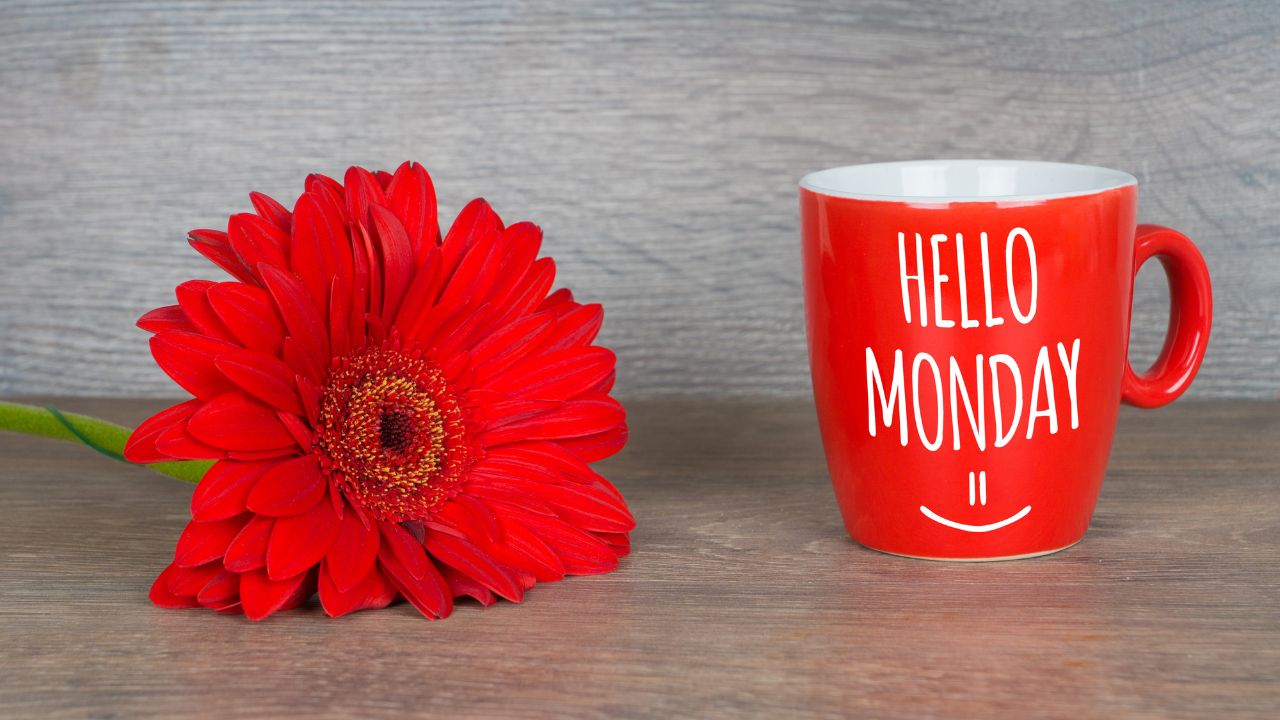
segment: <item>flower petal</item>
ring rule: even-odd
[[[340,200],[344,193],[344,189],[341,183],[321,173],[313,173],[307,176],[305,183],[306,192],[319,193],[328,193]]]
[[[255,268],[260,264],[264,263],[278,267],[288,267],[288,259],[286,252],[288,245],[288,235],[256,215],[249,213],[242,213],[231,216],[229,224],[228,233],[230,246],[246,267]]]
[[[594,532],[625,533],[635,529],[635,520],[624,502],[612,495],[595,487],[570,483],[555,485],[542,485],[538,495],[555,508],[559,516],[579,528]]]
[[[527,359],[517,364],[486,387],[510,395],[528,399],[567,400],[586,392],[614,371],[616,360],[613,351],[600,347],[573,347]]]
[[[353,343],[349,333],[350,327],[349,321],[352,290],[350,283],[354,279],[334,276],[330,282],[329,301],[327,320],[331,354],[335,357],[346,357],[352,349]]]
[[[259,216],[279,229],[286,232],[290,229],[291,221],[291,213],[281,204],[267,195],[257,192],[250,192],[249,195],[252,203]]]
[[[622,495],[606,478],[592,469],[577,455],[559,442],[538,442],[508,445],[488,454],[484,461],[474,467],[487,469],[492,468],[513,472],[518,476],[531,471],[537,476],[537,469],[541,468],[570,481],[594,487],[609,495],[621,503],[625,503]],[[625,436],[625,426],[619,433]]]
[[[571,305],[557,320],[555,330],[547,336],[539,347],[539,352],[550,352],[569,347],[590,345],[598,334],[603,322],[603,309],[599,304]]]
[[[531,478],[557,482],[564,478],[588,484],[602,477],[574,455],[555,442],[539,441],[506,445],[487,454],[483,461],[474,467],[488,474]]]
[[[221,565],[216,562],[211,562],[201,566],[186,568],[180,566],[176,568],[169,581],[169,589],[174,595],[186,597],[196,597],[203,587],[207,585],[209,581],[223,571]]]
[[[504,530],[503,540],[488,547],[489,552],[506,564],[533,574],[538,581],[546,582],[557,581],[564,578],[565,568],[557,553],[535,534],[517,520],[505,516],[503,512],[497,512]]]
[[[240,602],[239,596],[240,578],[239,574],[221,568],[198,593],[196,598],[200,605],[218,610]]]
[[[388,203],[384,190],[371,172],[361,167],[353,166],[346,171],[343,181],[344,195],[348,217],[354,223],[367,225],[369,221],[370,206],[384,206]]]
[[[292,577],[277,581],[270,579],[264,570],[255,570],[241,575],[240,594],[244,613],[250,620],[259,621],[279,611],[290,609],[304,603],[311,593],[312,573],[300,573]]]
[[[211,522],[203,522],[193,521],[188,524],[177,542],[174,563],[181,568],[196,567],[223,558],[231,542],[250,519],[246,516],[237,516],[229,519]]]
[[[166,374],[182,387],[196,397],[208,398],[230,389],[233,385],[216,368],[213,361],[217,355],[236,346],[225,341],[199,334],[180,331],[167,331],[154,335],[150,340],[150,348],[156,362]]]
[[[355,512],[345,512],[342,518],[340,531],[326,558],[326,565],[335,589],[343,593],[353,588],[365,578],[374,567],[379,547],[379,532],[375,526],[366,527]]]
[[[330,550],[341,527],[339,520],[328,503],[321,502],[302,514],[277,520],[272,531],[267,553],[267,569],[269,577],[274,580],[281,580],[301,573],[318,564]]]
[[[624,423],[603,432],[587,436],[561,439],[557,442],[571,452],[585,462],[594,462],[611,456],[619,451],[625,445],[629,433],[628,428]]]
[[[542,340],[554,329],[556,320],[551,313],[539,313],[518,319],[491,334],[473,346],[471,353],[476,382],[482,384],[497,376],[541,344]]]
[[[507,487],[537,498],[551,507],[558,516],[582,530],[606,532],[627,532],[635,528],[635,522],[624,502],[601,489],[572,482],[551,483],[531,478],[507,477],[502,483]]]
[[[295,379],[301,399],[305,409],[305,417],[311,422],[313,427],[318,423],[322,396],[322,390],[320,386],[299,374]]]
[[[192,495],[190,504],[193,519],[200,522],[211,522],[236,516],[247,510],[246,501],[256,482],[273,463],[220,460],[209,469],[201,479]]]
[[[608,545],[598,538],[571,525],[560,519],[524,512],[513,508],[506,511],[505,517],[524,526],[555,552],[568,574],[585,575],[605,573],[615,569],[618,563],[617,555]]]
[[[193,248],[211,262],[242,282],[252,285],[257,285],[258,281],[252,271],[242,263],[230,246],[226,233],[212,230],[193,230],[189,232],[188,242]]]
[[[296,340],[314,365],[322,368],[327,366],[328,351],[326,329],[317,308],[302,282],[297,277],[278,268],[268,265],[261,265],[258,269],[278,308],[291,337]],[[327,290],[327,279],[323,288]]]
[[[292,240],[291,268],[301,280],[301,284],[317,307],[328,305],[326,293],[334,273],[325,260],[339,243],[347,243],[343,227],[326,213],[323,207],[323,199],[315,193],[307,192],[298,199],[291,228]]]
[[[309,192],[323,216],[324,225],[320,250],[323,254],[325,265],[328,271],[325,277],[341,279],[343,287],[354,287],[354,246],[348,218],[345,213],[343,195],[334,191],[325,185]]]
[[[424,573],[421,578],[416,578],[402,566],[394,553],[385,542],[379,549],[379,566],[401,594],[428,619],[448,616],[453,609],[452,591],[434,564],[427,560]]]
[[[173,459],[157,450],[155,444],[158,437],[171,427],[178,424],[184,424],[189,417],[203,405],[202,401],[193,399],[163,410],[144,421],[133,431],[124,449],[125,459],[133,463],[151,463]]]
[[[459,212],[441,244],[442,252],[442,265],[446,277],[452,277],[460,261],[474,245],[482,240],[496,238],[503,229],[503,225],[498,215],[484,199],[476,198],[471,201]]]
[[[467,485],[467,492],[484,501],[492,507],[505,507],[510,506],[522,509],[527,512],[549,516],[556,516],[556,512],[548,504],[524,491],[523,487],[500,480],[488,478],[474,480]]]
[[[417,262],[416,271],[392,323],[395,327],[412,328],[425,315],[427,310],[433,305],[445,280],[441,266],[442,256],[439,246],[431,246]]]
[[[361,610],[382,608],[391,604],[399,594],[393,583],[385,577],[381,571],[372,568],[361,578],[346,589],[340,589],[332,575],[332,567],[327,559],[321,566],[319,577],[319,595],[322,607],[327,615],[335,618]]]
[[[351,232],[353,256],[363,258],[367,281],[367,292],[367,307],[366,322],[371,314],[380,318],[383,295],[383,276],[382,265],[373,241],[368,232],[368,228],[361,222],[352,227]],[[379,343],[381,338],[375,338]]]
[[[460,493],[450,502],[444,503],[433,515],[433,519],[450,525],[462,531],[465,536],[477,543],[493,542],[501,538],[502,528],[493,510],[479,499],[465,493]]]
[[[496,317],[502,319],[504,325],[510,319],[527,313],[516,310],[517,299],[524,291],[529,274],[541,245],[542,230],[533,223],[521,222],[512,225],[505,229],[499,241],[503,246],[504,252],[501,262],[501,270],[488,294]],[[545,289],[533,304],[540,302],[546,294]]]
[[[272,356],[252,350],[233,349],[222,353],[215,361],[216,367],[235,384],[251,395],[283,411],[297,415],[306,414],[296,384],[296,373],[281,361]]]
[[[492,590],[497,594],[514,602],[520,602],[523,592],[510,570],[500,564],[474,544],[464,539],[452,535],[428,530],[424,545],[433,557]]]
[[[397,523],[382,522],[378,524],[384,542],[381,545],[380,553],[385,554],[389,553],[409,574],[413,579],[422,579],[427,572],[429,563],[422,544]]]
[[[503,301],[503,305],[494,310],[497,314],[496,323],[502,325],[518,317],[535,312],[554,282],[556,271],[555,263],[550,257],[536,260],[527,274]]]
[[[195,438],[214,447],[239,451],[261,451],[292,448],[297,448],[294,438],[282,424],[274,411],[239,391],[231,391],[217,396],[205,403],[188,421],[188,429]]]
[[[273,306],[269,294],[261,288],[241,283],[226,282],[215,285],[208,290],[208,300],[211,307],[223,323],[244,347],[273,355],[280,351],[284,334],[284,327]]]
[[[198,603],[195,597],[177,595],[170,590],[170,584],[175,580],[178,573],[184,570],[171,563],[160,574],[153,583],[149,593],[149,600],[158,607],[174,609],[199,607]]]
[[[192,333],[196,332],[196,327],[187,317],[179,305],[169,305],[154,309],[144,314],[136,323],[137,327],[153,334],[173,330],[182,331]]]
[[[312,353],[305,348],[304,344],[294,337],[290,336],[284,338],[282,349],[282,357],[285,363],[300,375],[316,383],[322,382],[325,372],[321,357]]]
[[[155,441],[155,449],[170,458],[182,460],[194,460],[217,459],[226,457],[226,451],[221,449],[212,447],[199,441],[190,434],[186,423],[179,423],[169,427],[158,436]]]
[[[483,607],[489,607],[496,603],[496,597],[493,592],[483,585],[471,578],[447,566],[443,568],[442,573],[455,598],[466,596],[476,599]]]
[[[414,269],[414,251],[404,228],[392,212],[386,208],[379,205],[372,205],[369,209],[372,219],[381,257],[384,280],[383,287],[384,298],[382,308],[382,317],[388,321],[394,318],[412,278]]]
[[[255,513],[278,517],[287,517],[297,515],[310,509],[323,499],[327,485],[314,456],[306,455],[281,462],[275,463],[262,475],[247,496],[247,507]]]
[[[414,250],[418,266],[423,267],[427,254],[439,243],[439,234],[436,193],[432,182],[426,170],[419,164],[405,161],[396,171],[386,191],[388,207],[400,221]]]
[[[297,415],[283,411],[277,411],[278,418],[297,443],[304,453],[311,453],[314,436],[314,431]]]
[[[538,311],[556,310],[558,312],[566,312],[577,304],[571,291],[567,288],[560,288],[546,297],[538,307]]]
[[[554,401],[522,399],[515,400],[480,403],[470,409],[468,416],[475,427],[487,431],[510,425],[522,424],[547,414],[559,408],[560,404]]]
[[[177,286],[175,294],[184,314],[198,333],[230,342],[234,342],[234,337],[212,308],[207,296],[208,290],[217,283],[206,280],[190,280]]]
[[[619,557],[624,557],[630,553],[630,538],[628,533],[592,533],[611,547]]]
[[[619,403],[608,395],[591,394],[563,403],[556,409],[529,419],[507,424],[484,433],[482,440],[488,447],[511,442],[580,437],[592,435],[609,430],[625,421],[625,412]]]
[[[275,519],[267,516],[254,516],[228,546],[223,563],[228,570],[241,573],[264,567],[266,563],[266,554]]]
[[[456,267],[441,295],[436,308],[442,318],[453,316],[459,309],[470,305],[474,307],[483,303],[499,272],[504,251],[498,241],[501,236],[500,231],[476,239]],[[423,333],[422,337],[428,337],[430,333]]]

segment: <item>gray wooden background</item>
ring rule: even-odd
[[[1266,2],[962,2],[933,4],[898,2],[457,2],[89,2],[0,0],[0,394],[175,394],[178,390],[152,365],[135,316],[167,301],[177,281],[215,274],[183,241],[187,228],[220,225],[229,213],[248,209],[248,189],[291,200],[307,171],[339,172],[349,164],[389,166],[413,157],[433,172],[447,219],[471,196],[485,195],[507,219],[532,219],[542,224],[565,283],[607,307],[605,339],[621,356],[620,387],[629,395],[807,393],[794,183],[805,171],[853,162],[930,157],[999,156],[1084,162],[1128,169],[1143,182],[1141,217],[1181,228],[1198,242],[1211,263],[1217,301],[1216,333],[1195,396],[1278,397],[1280,389],[1280,5]],[[1133,354],[1153,358],[1167,313],[1161,274],[1152,267],[1140,277]]]

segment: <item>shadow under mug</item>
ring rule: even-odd
[[[1187,389],[1203,360],[1211,326],[1212,300],[1208,270],[1197,248],[1181,233],[1160,226],[1136,225],[1137,181],[1128,173],[1096,167],[1027,161],[938,160],[843,167],[812,173],[799,183],[804,289],[811,372],[824,448],[838,504],[850,536],[869,548],[905,556],[952,560],[1010,559],[1052,553],[1080,541],[1087,529],[1105,472],[1121,401],[1150,408],[1170,402]],[[1160,260],[1168,276],[1172,299],[1169,330],[1160,356],[1146,373],[1134,372],[1127,360],[1133,282],[1139,267],[1152,256]]]

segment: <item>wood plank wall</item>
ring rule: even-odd
[[[143,310],[168,302],[177,281],[214,274],[183,242],[187,228],[216,225],[247,206],[248,189],[292,199],[306,173],[418,159],[434,174],[447,218],[472,196],[485,195],[507,219],[541,223],[565,284],[607,307],[606,339],[621,355],[620,389],[632,395],[801,395],[808,391],[799,282],[795,182],[805,171],[854,162],[931,157],[1016,157],[1103,164],[1132,171],[1143,184],[1141,218],[1181,228],[1203,248],[1214,276],[1218,313],[1210,354],[1193,394],[1202,397],[1280,397],[1280,6],[1273,2],[807,2],[759,3],[529,0],[525,2],[283,2],[5,0],[0,3],[0,394],[171,395],[178,390],[153,365],[133,321]],[[1151,267],[1140,276],[1134,335],[1134,357],[1150,360],[1160,343],[1167,311],[1161,274]]]

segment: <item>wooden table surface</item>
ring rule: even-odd
[[[351,716],[611,717],[828,716],[1276,717],[1280,687],[1280,403],[1186,403],[1155,412],[1124,411],[1108,477],[1090,532],[1078,546],[1046,559],[988,564],[948,564],[897,558],[862,549],[845,537],[828,487],[810,406],[801,402],[679,400],[633,403],[633,444],[604,468],[630,500],[638,520],[633,553],[614,574],[540,586],[521,605],[461,606],[449,620],[428,623],[407,605],[330,621],[314,605],[257,623],[200,611],[159,610],[145,600],[149,583],[166,561],[185,518],[189,486],[69,445],[11,435],[0,438],[0,717]],[[132,424],[158,406],[157,402],[65,400],[59,406]]]

